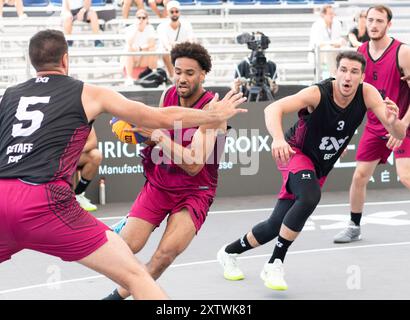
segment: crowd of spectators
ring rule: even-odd
[[[124,72],[124,84],[131,85],[142,74],[157,69],[158,65],[163,66],[167,73],[168,78],[172,78],[174,72],[169,52],[176,43],[187,41],[196,41],[194,31],[190,22],[181,16],[181,4],[175,0],[121,0],[122,14],[123,19],[133,19],[133,23],[121,31],[126,37],[125,51],[129,53],[138,52],[162,52],[161,57],[158,53],[151,55],[125,55],[120,59]],[[309,42],[310,50],[319,47],[325,52],[321,52],[319,63],[323,72],[322,77],[334,75],[336,69],[334,56],[338,53],[325,50],[348,46],[356,48],[368,39],[366,28],[366,11],[357,12],[354,17],[354,27],[349,30],[348,34],[343,34],[341,21],[337,18],[334,7],[330,5],[325,5],[320,8],[320,15],[311,27]],[[100,34],[104,27],[100,25],[99,18],[96,11],[92,7],[92,0],[62,0],[61,16],[63,30],[66,35],[71,35],[75,21],[81,21],[89,24],[93,34]],[[0,29],[2,24],[3,5],[15,6],[17,14],[22,20],[27,16],[24,12],[23,0],[0,0]],[[162,19],[156,29],[149,21],[149,13]],[[129,17],[130,9],[134,2],[137,8],[135,17]],[[311,51],[308,55],[308,60],[311,64],[315,63],[314,55]],[[97,38],[95,42],[95,47],[103,47],[104,43]],[[69,47],[73,45],[73,40],[68,40]]]

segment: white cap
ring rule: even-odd
[[[179,2],[175,0],[172,0],[168,2],[167,6],[167,10],[169,11],[173,8],[175,8],[179,10],[180,8],[180,4]]]

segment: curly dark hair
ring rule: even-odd
[[[184,57],[192,59],[197,61],[201,68],[207,73],[211,70],[212,67],[211,58],[207,50],[201,45],[197,43],[189,42],[184,42],[177,44],[172,48],[171,53],[171,60],[174,67],[176,59]]]

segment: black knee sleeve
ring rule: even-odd
[[[287,187],[290,192],[295,195],[295,202],[289,210],[284,218],[283,222],[287,227],[296,232],[300,232],[302,230],[305,223],[316,207],[320,200],[321,196],[321,191],[318,179],[316,178],[316,174],[312,171],[308,170],[304,170],[294,174],[290,173],[289,176]]]
[[[293,204],[295,200],[285,199],[279,199],[277,202],[275,207],[270,217],[266,220],[261,222],[252,228],[252,233],[259,244],[262,245],[274,239],[279,233],[281,225],[286,214],[289,209]]]

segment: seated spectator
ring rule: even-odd
[[[86,22],[91,24],[92,31],[94,34],[98,34],[100,30],[99,25],[97,13],[91,8],[91,0],[63,0],[63,3],[61,15],[63,19],[63,23],[64,33],[68,35],[72,34],[73,23],[75,20],[82,21]],[[95,47],[102,47],[103,43],[99,40],[95,40]],[[69,39],[68,43],[70,47],[73,42]]]
[[[309,46],[312,50],[319,46],[320,49],[339,48],[345,45],[345,41],[342,36],[342,26],[340,21],[335,18],[335,13],[333,7],[330,5],[324,5],[320,11],[320,18],[314,22],[311,28],[310,35]],[[334,75],[336,71],[335,57],[338,52],[322,52],[320,56],[320,63],[322,66],[322,70],[328,69],[325,76]],[[313,65],[314,59],[314,53],[309,53],[309,60]]]
[[[137,10],[144,9],[144,0],[124,0],[122,6],[122,16],[124,19],[128,19],[129,15],[129,12],[131,8],[131,7],[133,1],[136,5],[137,7]]]
[[[360,47],[362,43],[370,40],[367,32],[366,23],[366,10],[362,10],[360,13],[355,16],[354,21],[356,24],[356,26],[352,28],[349,32],[348,37],[350,46],[356,48]]]
[[[27,16],[24,12],[23,1],[21,0],[0,0],[0,23],[1,25],[1,20],[3,13],[3,7],[4,5],[9,6],[15,6],[16,8],[17,14],[20,19],[28,18],[27,17]]]
[[[180,2],[172,0],[167,5],[167,10],[169,15],[168,19],[159,24],[157,31],[159,38],[159,51],[165,51],[170,52],[174,44],[187,41],[191,42],[195,40],[192,26],[190,22],[182,19],[180,19]],[[163,60],[168,72],[169,78],[173,77],[174,70],[172,65],[170,53],[163,55]]]
[[[85,197],[85,191],[93,179],[96,175],[98,171],[99,166],[102,161],[102,155],[101,151],[97,147],[97,138],[96,133],[93,127],[92,128],[86,142],[79,160],[77,168],[80,172],[80,178],[76,186],[74,191],[76,195],[76,199],[80,205],[83,209],[89,211],[93,211],[97,210],[97,206],[91,203],[89,199]]]
[[[141,9],[136,12],[137,19],[135,23],[125,29],[126,35],[126,49],[128,52],[149,51],[156,51],[156,33],[154,27],[149,22],[148,13],[143,9]],[[154,55],[150,56],[124,56],[122,59],[125,69],[127,78],[126,81],[126,85],[131,85],[138,76],[138,74],[144,71],[148,68],[152,70],[157,68],[157,63],[158,57]]]
[[[148,3],[151,9],[159,18],[163,18],[167,17],[167,12],[166,8],[169,1],[170,0],[148,0]],[[161,11],[159,7],[163,7]]]

